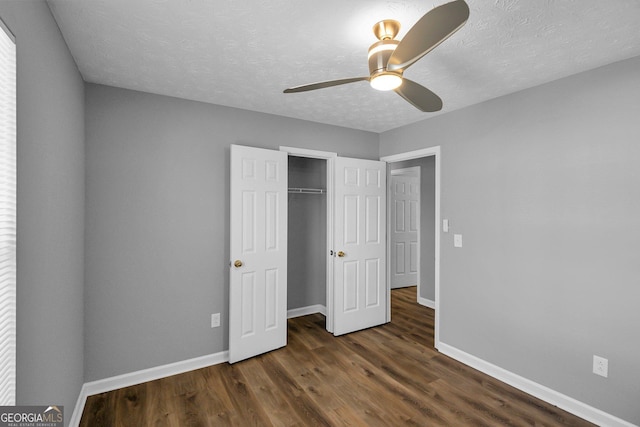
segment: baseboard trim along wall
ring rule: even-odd
[[[120,388],[127,387],[146,382],[206,367],[226,362],[228,361],[228,351],[224,351],[217,353],[203,356],[169,364],[146,369],[99,380],[85,383],[82,388],[72,415],[69,426],[74,427],[79,425],[87,397],[93,395],[115,390]]]
[[[617,427],[636,427],[635,425],[535,382],[499,367],[447,344],[440,342],[438,348],[439,352],[527,393],[595,424],[604,426]],[[114,390],[222,363],[228,362],[228,351],[212,354],[103,379],[85,383],[82,387],[68,426],[73,427],[79,426],[86,401],[89,396]],[[287,317],[291,318],[318,313],[325,315],[325,307],[320,304],[296,309],[288,310]],[[425,300],[426,304],[422,300],[418,302],[425,306],[433,301]]]
[[[435,309],[435,301],[430,300],[425,298],[419,297],[418,298],[418,302],[419,304],[427,307],[433,309]]]
[[[169,364],[146,369],[103,379],[85,383],[82,387],[69,424],[72,427],[78,426],[80,422],[87,397],[97,394],[103,393],[170,376],[175,375],[218,364],[228,362],[228,351],[224,351],[217,353],[203,356]],[[293,318],[318,313],[326,316],[326,308],[322,305],[318,304],[310,306],[289,310],[287,313],[287,318]]]
[[[490,363],[447,344],[440,342],[438,347],[438,351],[452,358],[516,388],[542,400],[558,407],[597,425],[613,427],[636,427],[635,425],[556,391]]]
[[[326,307],[320,304],[319,304],[293,309],[287,311],[287,317],[288,319],[312,314],[319,313],[326,316]]]

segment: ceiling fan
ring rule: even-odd
[[[453,34],[465,24],[469,16],[469,9],[464,0],[457,0],[437,7],[426,13],[407,33],[404,38],[400,41],[394,39],[400,28],[400,22],[393,20],[384,20],[374,24],[373,31],[379,41],[371,45],[368,52],[369,76],[342,79],[315,83],[288,88],[283,93],[296,93],[325,88],[361,81],[368,81],[373,88],[384,91],[393,90],[399,95],[415,107],[424,112],[434,112],[442,109],[442,100],[433,92],[421,85],[402,76],[405,70]]]

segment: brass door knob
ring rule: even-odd
[[[337,253],[338,257],[345,257],[346,253],[345,255],[345,252],[341,251],[337,251],[339,252]]]
[[[234,263],[234,265],[236,268],[240,268],[243,264],[242,261],[238,260],[237,259]]]

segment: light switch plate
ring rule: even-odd
[[[449,232],[449,220],[447,219],[443,219],[442,224],[442,228],[445,233]]]
[[[462,248],[462,235],[460,234],[454,234],[454,247]]]

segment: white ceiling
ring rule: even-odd
[[[376,41],[371,29],[374,23],[390,17],[401,22],[400,39],[423,14],[446,1],[370,0],[125,0],[47,0],[83,77],[86,81],[376,132],[380,132],[435,116],[417,110],[394,93],[375,91],[365,82],[295,94],[282,94],[284,88],[319,81],[368,75],[367,48]],[[469,20],[463,28],[408,70],[405,76],[435,91],[444,101],[443,113],[610,63],[640,55],[640,0],[467,0],[471,11]]]

